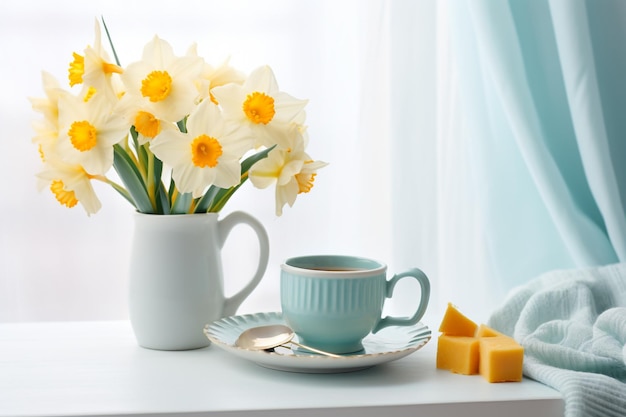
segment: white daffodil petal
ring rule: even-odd
[[[169,62],[174,59],[174,54],[172,46],[166,41],[159,38],[158,36],[154,36],[151,42],[145,45],[142,56],[142,60],[149,62],[158,67],[162,68]]]
[[[328,165],[328,163],[323,161],[307,161],[303,167],[302,172],[305,173],[312,173]]]
[[[121,76],[121,78],[129,94],[135,97],[141,97],[140,91],[142,83],[147,74],[149,74],[154,68],[153,66],[144,61],[139,61],[129,64],[126,68],[124,72]]]
[[[296,174],[300,173],[304,164],[304,160],[293,160],[285,164],[281,171],[280,175],[277,179],[277,183],[279,186],[283,186],[289,182]]]
[[[249,172],[249,177],[254,186],[258,188],[265,188],[275,182],[280,175],[283,167],[286,162],[286,157],[287,153],[281,150],[272,150],[266,158],[253,165]]]
[[[305,121],[304,109],[308,103],[308,100],[303,100],[297,99],[286,93],[280,91],[275,98],[276,119],[284,123],[291,123],[297,121],[301,124]]]
[[[173,167],[173,171],[172,175],[180,192],[185,193],[198,193],[198,190],[204,189],[206,186],[205,182],[207,181],[206,174],[211,174],[210,172],[205,174],[205,176],[201,175],[203,173],[196,168],[196,167],[186,164]],[[207,180],[212,181],[212,177]]]
[[[208,134],[211,136],[221,136],[224,123],[218,106],[213,103],[209,100],[205,100],[195,107],[193,111],[190,115],[187,121],[187,130],[190,135],[195,136],[202,134]]]
[[[251,182],[255,188],[262,189],[266,188],[270,186],[276,182],[276,176],[271,173],[255,172],[254,174],[250,173],[249,178]]]
[[[230,120],[241,121],[245,120],[245,115],[242,110],[242,104],[245,100],[246,96],[243,90],[242,86],[233,83],[211,89],[211,92],[219,104],[223,111],[225,118]]]
[[[282,213],[282,209],[286,203],[290,205],[288,206],[293,206],[297,197],[298,191],[298,187],[297,183],[295,179],[284,186],[278,187],[277,185],[275,194],[276,198],[276,214],[281,217]]]
[[[96,194],[90,181],[82,181],[79,183],[77,183],[73,190],[79,202],[84,208],[88,215],[97,213],[101,209],[102,205]]]
[[[241,182],[241,166],[238,160],[230,160],[226,161],[220,160],[219,165],[220,169],[216,171],[214,183],[217,186],[223,188],[229,188],[235,186]]]
[[[185,134],[174,130],[168,130],[163,132],[150,142],[150,150],[160,159],[169,166],[178,166],[187,162],[190,158],[190,144]]]
[[[278,85],[275,77],[273,72],[269,66],[263,66],[258,68],[251,72],[248,78],[244,84],[244,89],[251,89],[256,91],[260,91],[270,93],[278,92]]]
[[[266,125],[250,124],[249,127],[261,146],[270,147],[275,145],[280,149],[289,149],[291,142],[291,129],[289,124],[283,124],[274,123]]]
[[[174,59],[168,67],[168,69],[176,79],[185,80],[193,80],[199,77],[204,67],[204,61],[201,57],[187,56]]]

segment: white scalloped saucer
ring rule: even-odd
[[[274,324],[285,324],[281,314],[277,312],[270,312],[227,317],[205,326],[204,333],[214,345],[230,353],[264,367],[283,371],[309,373],[335,373],[356,371],[402,358],[414,352],[424,346],[431,339],[431,331],[422,322],[412,326],[401,327],[395,326],[386,328],[375,334],[368,335],[363,341],[364,350],[354,354],[347,354],[339,358],[329,357],[281,348],[271,351],[258,351],[246,349],[235,346],[235,342],[241,333],[248,328]]]

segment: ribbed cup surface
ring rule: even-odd
[[[303,344],[336,353],[356,352],[362,349],[361,340],[368,335],[380,319],[385,296],[386,280],[383,274],[369,277],[346,278],[311,277],[295,275],[282,270],[281,281],[281,300],[283,315],[287,323],[296,333]]]
[[[384,277],[379,276],[355,279],[351,278],[341,279],[316,278],[297,276],[285,273],[281,282],[281,296],[283,309],[286,308],[295,311],[327,315],[342,314],[355,314],[372,313],[376,314],[381,310],[384,298],[385,282]]]

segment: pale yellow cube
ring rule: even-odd
[[[484,337],[479,339],[479,373],[489,382],[498,382],[521,381],[523,373],[523,364],[524,348],[511,338],[506,336],[497,336],[493,337]]]
[[[460,336],[451,336],[443,334],[438,338],[437,357],[436,361],[438,369],[448,370],[454,373],[469,375],[477,374],[479,366],[479,341],[476,337]]]
[[[454,306],[450,303],[449,303],[439,328],[439,331],[447,335],[474,337],[477,328],[477,324],[465,316]]]
[[[492,328],[485,325],[486,324],[481,324],[478,328],[475,336],[479,338],[484,337],[490,337],[505,336],[506,338],[506,335],[500,332],[499,332]]]

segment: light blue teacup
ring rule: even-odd
[[[302,344],[334,353],[353,353],[363,349],[362,340],[371,332],[375,333],[388,326],[408,326],[416,324],[423,317],[428,304],[430,293],[429,279],[421,270],[414,268],[396,275],[387,281],[387,266],[375,260],[351,256],[331,255],[315,255],[290,258],[281,265],[281,303],[284,320],[294,331]],[[415,300],[416,311],[411,318],[389,317],[382,318],[382,311],[386,298],[391,298],[396,283],[404,277],[415,279],[421,287],[420,298]]]

